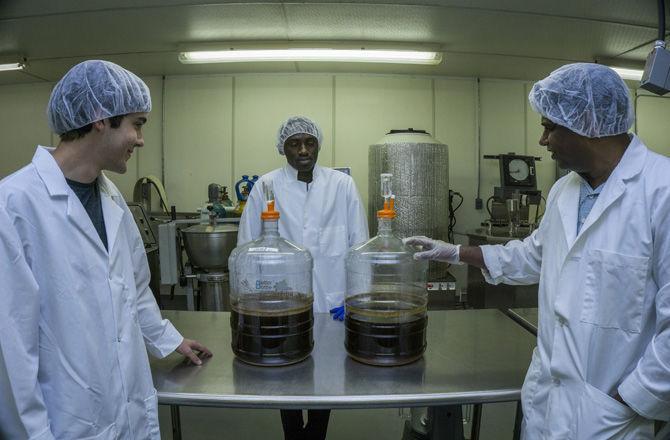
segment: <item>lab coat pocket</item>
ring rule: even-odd
[[[639,423],[641,418],[631,409],[588,383],[584,383],[583,393],[578,408],[576,423],[576,439],[605,439],[628,440],[641,440],[648,439],[645,427]]]
[[[594,249],[589,251],[584,262],[586,271],[585,277],[583,306],[580,321],[605,328],[621,329],[628,332],[637,333],[641,331],[645,287],[649,260],[647,257],[630,256],[607,251]]]
[[[336,257],[344,255],[348,249],[348,241],[345,226],[341,225],[342,226],[330,226],[319,229],[319,245],[322,255],[329,257]]]
[[[160,440],[160,435],[158,419],[158,407],[156,390],[154,389],[152,393],[149,397],[144,400],[144,405],[145,409],[147,434],[145,437],[147,439],[156,440]]]

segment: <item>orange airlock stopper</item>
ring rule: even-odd
[[[378,211],[376,216],[379,218],[394,219],[396,215],[396,212],[394,208],[394,197],[391,197],[389,200],[385,200],[383,209]]]
[[[281,217],[279,212],[274,210],[275,203],[274,200],[267,202],[267,210],[262,212],[261,217],[262,220],[277,220]]]

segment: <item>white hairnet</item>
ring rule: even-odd
[[[149,112],[151,108],[151,99],[149,90],[145,83],[133,73],[113,63],[100,60],[89,60],[76,65],[57,83],[52,92],[47,109],[47,115],[50,128],[55,133],[60,135],[64,133],[110,117],[139,112]]]
[[[283,123],[278,132],[277,137],[277,142],[276,146],[280,154],[284,156],[284,142],[290,137],[297,134],[306,134],[314,136],[318,141],[318,147],[320,151],[323,137],[322,133],[317,124],[308,118],[303,116],[293,116]]]
[[[559,125],[563,126],[580,135],[591,138],[597,138],[616,135],[628,132],[634,121],[634,113],[629,91],[626,85],[616,72],[603,65],[588,63],[576,63],[563,66],[551,73],[547,78],[535,83],[529,95],[529,101],[532,108],[546,118]]]

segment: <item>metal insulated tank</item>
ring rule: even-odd
[[[377,234],[376,214],[382,207],[383,201],[379,196],[380,176],[383,172],[393,174],[392,184],[397,203],[395,207],[397,214],[393,231],[401,238],[418,235],[447,241],[448,237],[449,213],[449,175],[448,146],[434,139],[427,131],[410,129],[392,130],[379,141],[369,147],[368,221],[372,236]],[[431,262],[428,273],[428,282],[447,276],[447,266],[442,263]]]

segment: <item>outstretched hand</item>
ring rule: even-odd
[[[415,236],[403,239],[403,243],[408,245],[421,246],[423,250],[414,254],[414,259],[421,260],[432,260],[446,262],[452,264],[460,264],[460,245],[456,245],[439,240],[430,239],[424,236]]]
[[[202,365],[202,361],[200,358],[201,355],[204,358],[208,358],[213,356],[212,352],[208,348],[201,344],[197,341],[185,338],[184,338],[180,345],[176,348],[176,351],[184,356],[191,361],[194,365]],[[196,355],[196,351],[198,352]]]

